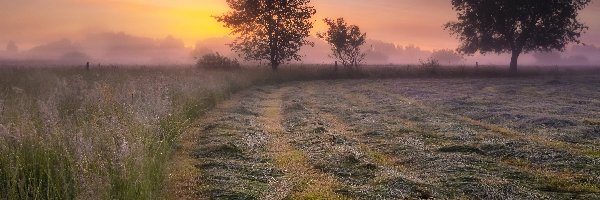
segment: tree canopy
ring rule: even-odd
[[[490,53],[512,53],[510,68],[513,73],[517,71],[517,60],[520,54],[535,51],[550,51],[554,50],[563,51],[568,43],[580,43],[579,38],[588,27],[578,20],[578,12],[588,5],[591,0],[497,0],[493,1],[487,0],[452,0],[453,9],[457,11],[458,21],[448,23],[444,26],[461,41],[458,51],[464,54],[472,54],[479,52],[483,54]]]
[[[329,26],[327,32],[316,34],[320,38],[326,40],[331,46],[332,53],[331,56],[341,62],[345,67],[358,66],[364,58],[366,54],[361,51],[361,47],[366,41],[366,33],[362,33],[357,25],[348,25],[343,18],[340,18],[333,20],[327,18],[323,20]]]
[[[230,45],[233,50],[237,52],[247,60],[266,60],[270,62],[273,70],[277,70],[278,66],[283,63],[294,60],[300,60],[301,55],[297,54],[303,45],[314,45],[306,39],[310,34],[313,24],[310,19],[317,12],[313,7],[309,5],[310,0],[227,0],[228,5],[233,10],[223,15],[215,17],[218,21],[224,23],[224,26],[232,30],[232,34],[238,36]]]

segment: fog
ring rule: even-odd
[[[0,52],[0,62],[4,64],[14,62],[23,64],[44,63],[75,65],[82,65],[88,62],[95,64],[144,65],[190,65],[194,63],[194,58],[201,55],[214,52],[243,61],[235,52],[231,52],[228,45],[233,40],[227,37],[211,38],[198,41],[194,47],[186,47],[181,39],[171,36],[160,38],[152,38],[137,36],[121,32],[106,32],[102,33],[89,34],[80,40],[70,39],[60,39],[44,43],[28,49],[22,49],[14,41],[8,41],[1,45],[5,47]],[[417,64],[422,60],[432,57],[439,60],[441,65],[473,65],[477,62],[481,65],[507,65],[510,59],[508,54],[496,55],[497,54],[462,56],[457,54],[450,49],[424,50],[417,45],[409,44],[398,44],[370,38],[362,48],[366,55],[364,63],[368,65],[394,65]],[[600,65],[600,47],[592,45],[572,45],[564,52],[538,52],[522,55],[519,60],[520,65],[551,66],[577,66]],[[314,47],[304,47],[300,53],[303,57],[302,61],[292,63],[313,64],[332,64],[335,60],[329,56],[331,47],[323,41],[314,37],[309,37],[310,41],[314,42]],[[254,62],[246,62],[246,64],[257,64]]]
[[[8,45],[2,57],[6,60],[33,61],[43,61],[60,64],[73,64],[89,62],[101,64],[149,65],[178,64],[188,64],[192,59],[190,54],[191,49],[185,47],[182,41],[173,37],[169,36],[159,39],[155,39],[135,36],[124,33],[101,33],[97,34],[91,34],[87,36],[82,40],[77,41],[68,39],[62,39],[39,45],[27,50],[19,51],[9,51]]]

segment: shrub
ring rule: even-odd
[[[240,68],[240,65],[237,59],[233,59],[226,57],[222,55],[217,52],[218,53],[212,53],[206,54],[197,59],[197,67],[207,69],[236,69]]]
[[[439,61],[436,59],[432,57],[429,58],[425,60],[419,60],[420,63],[422,68],[427,71],[431,74],[436,74],[438,69],[440,66]]]

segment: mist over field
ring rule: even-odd
[[[168,2],[153,0],[148,1],[124,0],[79,2],[73,0],[29,1],[1,1],[0,6],[4,8],[0,15],[0,63],[39,63],[50,62],[58,64],[78,64],[89,61],[96,64],[159,65],[194,63],[194,57],[204,53],[214,51],[229,56],[235,56],[226,45],[232,41],[227,29],[215,20],[214,16],[227,11],[226,2],[217,0],[179,0]],[[407,64],[418,64],[420,59],[427,59],[433,51],[445,49],[455,50],[458,44],[441,26],[457,17],[450,5],[450,1],[433,1],[417,2],[405,0],[396,1],[384,0],[374,0],[367,4],[359,2],[348,2],[340,3],[335,0],[325,0],[313,3],[319,10],[313,18],[315,25],[315,32],[325,30],[321,18],[337,16],[343,17],[360,26],[367,32],[367,42],[364,46],[367,56],[364,63],[368,65]],[[593,1],[582,12],[580,18],[590,27],[582,37],[583,44],[575,44],[568,46],[565,52],[533,53],[522,56],[519,63],[527,65],[600,65],[600,22],[594,19],[600,18],[600,3]],[[329,57],[330,47],[322,40],[312,36],[309,40],[315,42],[315,47],[304,47],[300,54],[305,56],[302,63],[309,64],[331,64],[334,60]],[[475,61],[485,65],[507,65],[511,56],[490,54],[486,56],[479,55],[469,56],[458,62],[439,62],[444,65],[475,65]]]
[[[3,48],[0,52],[0,63],[9,64],[19,63],[40,64],[44,63],[80,65],[90,62],[94,64],[149,65],[189,65],[194,63],[194,58],[209,53],[217,52],[230,57],[236,57],[241,61],[237,54],[231,51],[228,45],[233,40],[229,37],[209,38],[197,41],[194,46],[186,46],[182,40],[173,36],[167,36],[163,38],[153,38],[137,36],[121,32],[104,32],[106,33],[90,34],[81,40],[69,39],[61,39],[44,43],[28,49],[19,48],[18,44],[10,41],[2,44]],[[406,44],[402,45],[375,39],[368,39],[365,45],[366,57],[364,63],[368,65],[389,65],[418,64],[419,60],[423,60],[431,56],[434,51],[443,50],[439,49],[427,50],[413,44]],[[522,56],[521,63],[525,65],[542,66],[587,66],[600,65],[600,47],[592,45],[572,45],[564,52],[550,52],[532,53]],[[330,48],[325,42],[317,38],[312,37],[309,39],[315,43],[314,47],[304,47],[300,54],[304,56],[302,61],[296,63],[309,64],[331,64],[335,60],[328,56]],[[438,58],[441,65],[473,65],[477,62],[482,65],[506,65],[510,58],[510,54],[492,54],[484,55],[477,54],[470,56],[464,56],[462,60],[457,61]],[[251,61],[247,64],[256,64]]]

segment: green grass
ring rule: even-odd
[[[77,190],[76,186],[75,167],[75,162],[73,156],[69,152],[57,147],[42,143],[38,140],[27,139],[18,143],[14,143],[10,146],[7,145],[2,147],[3,154],[0,158],[0,176],[2,180],[0,183],[4,198],[13,199],[73,199],[76,195]]]

